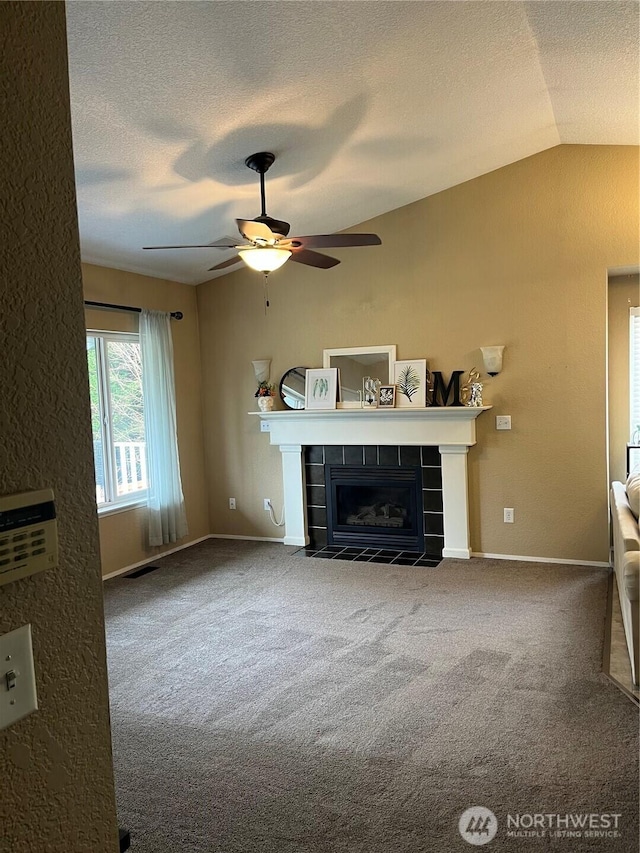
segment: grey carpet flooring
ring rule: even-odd
[[[275,544],[211,540],[160,561],[161,569],[134,580],[120,578],[105,583],[109,672],[119,823],[131,828],[134,853],[441,853],[472,849],[458,832],[458,818],[468,806],[483,805],[496,813],[500,828],[486,850],[636,851],[638,847],[638,710],[600,673],[608,577],[602,569],[486,560],[446,561],[434,569],[309,559]],[[621,813],[618,838],[507,837],[507,813]]]

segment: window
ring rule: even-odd
[[[140,344],[137,334],[90,331],[87,335],[87,346],[97,505],[102,510],[131,504],[147,498],[147,474]]]

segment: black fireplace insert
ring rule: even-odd
[[[337,465],[325,464],[325,475],[327,506],[327,541],[329,545],[348,545],[368,547],[386,547],[409,551],[422,551],[424,542],[421,468],[412,466],[398,467],[377,466],[373,467]]]

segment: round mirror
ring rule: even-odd
[[[288,370],[283,376],[280,382],[279,389],[280,395],[282,400],[287,407],[291,409],[305,409],[306,367],[295,367]]]

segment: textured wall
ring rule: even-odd
[[[0,492],[4,494],[52,486],[58,511],[60,567],[0,588],[0,634],[27,623],[32,623],[39,711],[0,734],[0,850],[24,853],[115,853],[117,841],[111,758],[102,603],[83,330],[82,291],[74,191],[66,56],[64,3],[3,3],[0,12],[0,99],[3,103],[0,214],[2,220],[0,303],[2,402],[0,412]]]
[[[192,286],[83,263],[83,278],[85,298],[90,300],[129,305],[164,311],[183,311],[184,319],[172,323],[176,388],[177,425],[183,489],[190,535],[180,545],[209,534],[208,502],[204,468],[202,395],[196,291]],[[101,517],[99,521],[102,570],[104,575],[145,560],[177,546],[171,545],[161,548],[148,548],[146,510],[141,508]],[[85,313],[87,328],[136,331],[138,326],[138,314],[89,310]]]
[[[485,400],[495,408],[478,419],[478,444],[469,453],[472,548],[487,553],[598,561],[607,560],[606,329],[607,269],[638,263],[638,149],[629,147],[560,146],[377,218],[353,230],[373,230],[382,237],[382,247],[332,251],[343,263],[327,272],[290,264],[273,274],[270,285],[271,307],[264,317],[260,275],[240,271],[197,287],[204,375],[217,374],[217,385],[205,385],[205,430],[212,532],[278,536],[262,509],[262,497],[272,497],[281,506],[280,455],[245,412],[255,408],[250,359],[271,357],[274,380],[293,365],[320,366],[323,348],[397,343],[399,359],[426,357],[431,368],[445,372],[480,366],[478,346],[505,343],[504,372],[494,379],[485,377]],[[494,415],[512,414],[512,432],[495,432]],[[516,524],[504,525],[501,514],[504,506],[516,508]],[[227,496],[238,498],[238,512],[227,510]],[[288,219],[286,208],[271,213]]]

